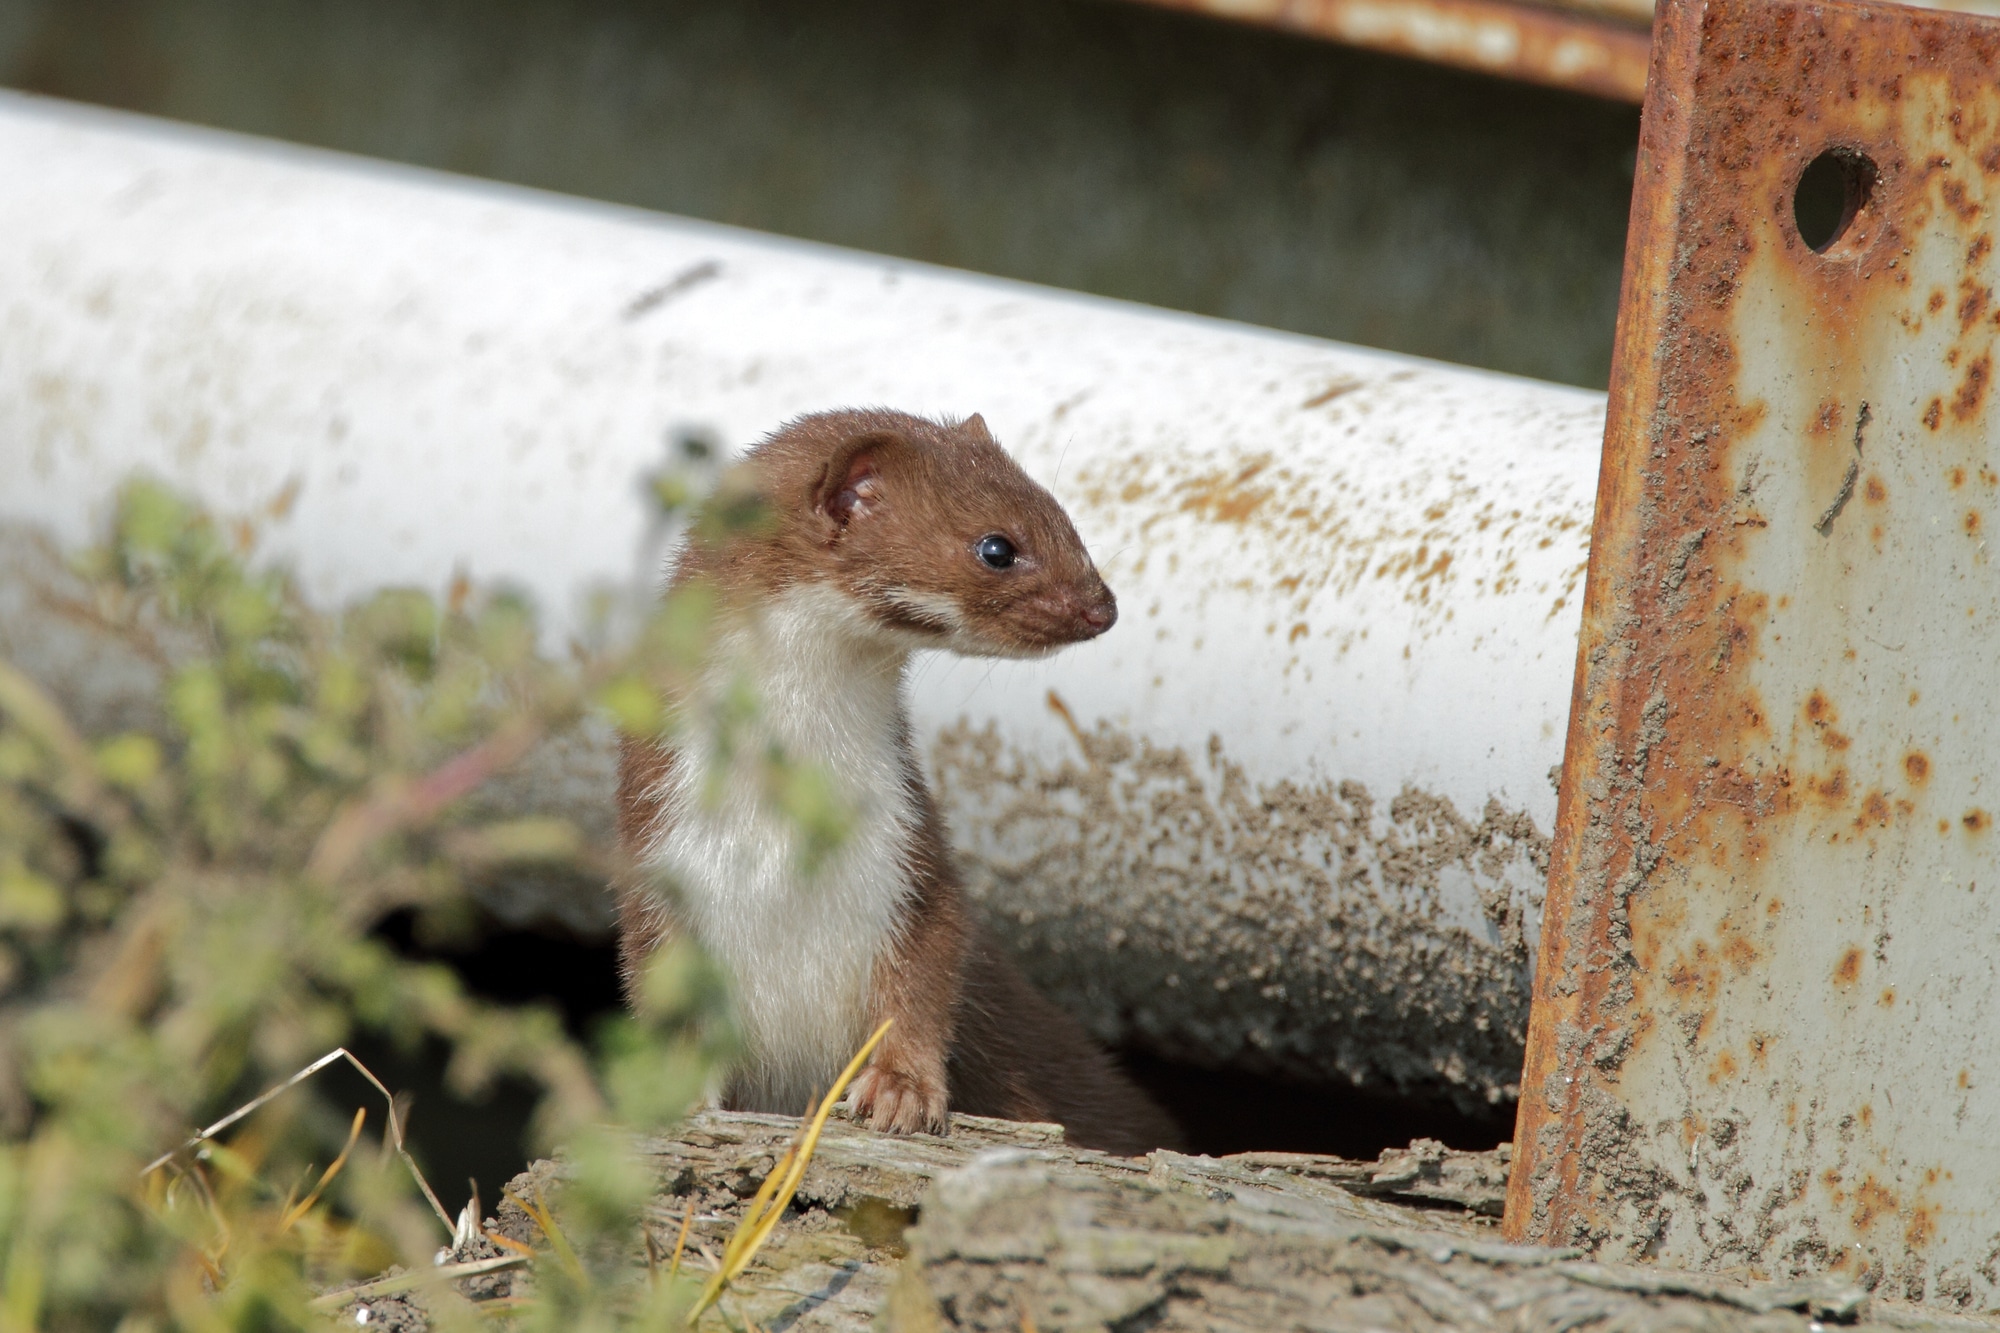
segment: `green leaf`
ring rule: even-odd
[[[67,906],[60,886],[16,860],[0,861],[0,928],[11,928],[32,933],[46,931],[60,924],[67,914]]]
[[[107,784],[130,791],[138,791],[151,785],[161,772],[163,757],[159,743],[151,737],[140,733],[124,733],[98,746],[96,752],[97,770]]]
[[[638,674],[626,674],[616,678],[600,689],[596,697],[597,706],[610,716],[612,722],[622,734],[637,737],[654,737],[662,731],[666,718],[666,711],[658,693]]]

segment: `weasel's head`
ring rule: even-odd
[[[895,412],[869,410],[822,413],[788,423],[745,457],[757,490],[771,511],[768,531],[749,555],[767,589],[807,580],[832,584],[873,631],[905,646],[944,648],[975,656],[1034,657],[1102,634],[1116,622],[1116,603],[1062,507],[996,444],[980,417],[943,423]]]

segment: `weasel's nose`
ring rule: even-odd
[[[1095,634],[1100,634],[1108,630],[1115,622],[1117,617],[1116,603],[1107,589],[1102,599],[1085,605],[1079,612],[1079,619]]]

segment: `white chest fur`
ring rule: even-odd
[[[901,737],[904,652],[885,645],[847,598],[824,585],[802,585],[777,597],[757,615],[724,633],[707,686],[718,700],[735,680],[748,680],[757,701],[755,715],[726,738],[715,723],[699,723],[668,780],[663,822],[646,859],[677,887],[683,922],[733,976],[747,1056],[731,1083],[731,1099],[745,1108],[798,1114],[815,1091],[823,1092],[867,1034],[866,996],[873,967],[891,939],[900,906],[911,890],[906,859],[915,822]],[[854,815],[839,848],[808,874],[796,825],[772,802],[765,758],[774,744],[789,761],[818,764]]]

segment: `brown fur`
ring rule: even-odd
[[[704,519],[680,561],[674,580],[705,579],[718,591],[725,615],[807,579],[829,581],[861,602],[884,631],[912,648],[933,644],[1028,656],[1100,634],[1115,618],[1115,605],[1061,507],[995,444],[978,416],[954,426],[881,410],[826,413],[792,422],[750,452],[725,481],[710,514],[761,506],[764,521],[730,529]],[[945,831],[904,729],[898,739],[918,828],[903,858],[908,884],[896,929],[875,964],[868,1002],[871,1021],[896,1020],[851,1098],[877,1129],[942,1129],[947,1108],[1005,1118],[1060,1121],[1074,1143],[1134,1154],[1179,1141],[1172,1122],[1093,1044],[1077,1022],[1040,997],[970,917],[949,856]],[[627,739],[620,754],[619,831],[629,861],[636,866],[664,816],[654,795],[674,756],[656,743]],[[675,928],[669,907],[643,882],[632,882],[620,892],[620,953],[627,984]],[[973,548],[988,533],[1005,534],[1020,552],[1015,567],[998,573],[979,564]],[[949,599],[963,623],[954,627],[909,604],[909,595]]]
[[[944,596],[999,650],[1037,654],[1102,633],[1115,619],[1115,605],[1062,507],[996,444],[979,416],[953,426],[885,410],[820,413],[791,422],[751,451],[726,477],[712,512],[748,500],[764,509],[765,521],[748,531],[719,531],[703,523],[684,554],[675,582],[708,578],[728,603],[759,599],[809,579],[832,582],[862,599],[885,624],[920,639],[937,628],[887,598],[892,588]],[[972,545],[989,532],[1006,535],[1022,553],[1021,562],[999,579],[970,556]]]

